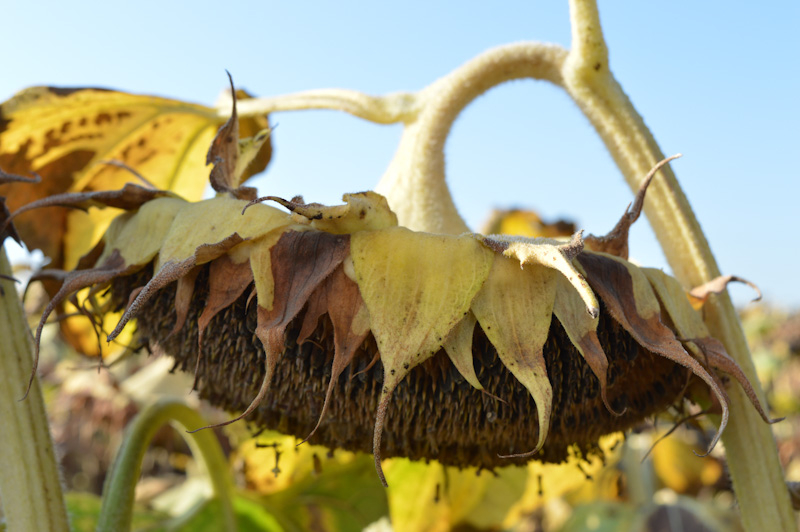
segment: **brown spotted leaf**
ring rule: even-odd
[[[628,243],[629,228],[638,220],[643,207],[647,189],[658,170],[671,161],[682,156],[677,154],[658,162],[648,173],[643,180],[632,206],[629,205],[619,222],[607,235],[601,236],[588,235],[585,240],[588,248],[594,251],[603,252],[623,258],[628,259],[629,252]]]
[[[577,257],[577,261],[583,268],[590,285],[604,303],[610,315],[641,345],[650,351],[666,358],[689,369],[706,383],[717,398],[722,408],[722,421],[709,447],[708,452],[714,447],[727,424],[729,414],[727,398],[724,391],[712,375],[694,358],[685,350],[672,331],[660,321],[660,305],[644,273],[638,268],[625,260],[602,253],[585,252]]]
[[[9,208],[13,211],[32,201],[57,194],[118,189],[135,178],[124,167],[96,164],[101,161],[114,160],[134,169],[153,183],[156,188],[174,192],[190,200],[201,199],[208,173],[204,156],[217,128],[224,120],[214,108],[163,98],[92,88],[67,89],[48,87],[35,87],[24,90],[0,106],[0,168],[12,174],[24,175],[37,174],[43,179],[37,186],[31,187],[25,183],[0,183],[0,194],[9,197]],[[46,229],[34,213],[26,213],[18,219],[17,228],[30,249],[40,248],[53,261],[52,266],[71,268],[79,257],[89,249],[99,235],[85,230],[93,225],[108,223],[115,213],[106,211],[91,212],[88,223],[83,214],[56,207],[49,215]],[[242,119],[241,131],[248,136],[264,128],[265,118]],[[265,162],[260,156],[258,165]]]

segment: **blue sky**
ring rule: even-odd
[[[224,70],[230,70],[237,85],[259,95],[274,95],[315,88],[342,87],[373,93],[420,89],[487,48],[525,39],[570,45],[567,2],[449,2],[358,3],[341,0],[335,3],[281,2],[140,2],[112,8],[109,2],[9,2],[3,7],[5,49],[0,100],[29,85],[100,86],[212,104],[227,81]],[[767,9],[748,2],[669,2],[600,2],[601,17],[610,52],[611,68],[667,155],[681,151],[685,157],[672,165],[696,212],[723,271],[747,277],[761,286],[768,300],[784,306],[800,307],[800,284],[793,275],[800,253],[793,241],[797,229],[800,171],[796,162],[800,90],[800,2],[772,2]],[[494,206],[535,208],[544,218],[570,217],[589,232],[602,234],[612,227],[633,196],[587,121],[564,93],[539,81],[518,81],[496,88],[473,103],[457,121],[447,145],[448,178],[456,203],[468,223],[476,230]],[[400,126],[378,126],[331,110],[276,114],[275,156],[268,172],[254,181],[261,192],[287,197],[302,193],[307,201],[337,203],[342,193],[373,188],[390,160],[400,136]],[[645,265],[667,266],[645,220],[632,233],[632,256]],[[737,303],[745,304],[753,292],[737,286],[731,290]]]

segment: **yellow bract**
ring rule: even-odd
[[[172,223],[179,211],[189,205],[185,200],[169,197],[155,199],[146,203],[136,213],[124,213],[113,220],[105,234],[106,247],[97,263],[101,263],[116,250],[120,253],[126,265],[144,265],[151,261],[160,251]]]
[[[490,342],[496,348],[498,355],[506,367],[530,392],[536,404],[539,420],[539,435],[535,450],[542,448],[547,435],[552,407],[552,388],[548,378],[543,355],[543,347],[548,336],[556,290],[556,270],[535,264],[526,266],[522,272],[518,261],[501,256],[496,256],[489,277],[473,302],[472,310]]]
[[[392,228],[380,231],[354,233],[351,238],[351,251],[357,283],[370,315],[370,327],[377,341],[385,374],[385,386],[391,389],[415,366],[431,356],[440,349],[450,331],[467,314],[473,299],[489,273],[493,254],[470,236],[433,235],[413,232],[403,228]]]
[[[278,227],[291,224],[287,214],[277,209],[263,205],[252,205],[243,216],[242,211],[248,202],[224,196],[188,205],[177,214],[163,245],[156,266],[156,272],[167,262],[184,260],[193,255],[199,246],[222,241],[235,233],[245,240],[258,238]]]

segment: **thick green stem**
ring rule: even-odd
[[[104,485],[102,506],[97,531],[121,531],[130,530],[133,511],[135,488],[140,475],[143,457],[155,433],[166,423],[172,423],[185,438],[195,458],[201,460],[210,477],[216,497],[220,499],[226,530],[236,531],[236,523],[232,503],[233,487],[227,462],[214,432],[209,429],[189,434],[184,431],[208,425],[204,419],[196,412],[181,402],[169,399],[162,399],[141,411],[126,430],[126,435],[115,459],[114,464]]]
[[[69,526],[56,459],[39,380],[35,377],[27,398],[22,400],[32,368],[32,338],[13,282],[0,277],[0,428],[0,499],[8,530],[53,531],[69,531]],[[0,274],[10,276],[12,272],[4,248],[0,245]]]
[[[597,130],[632,189],[637,191],[643,176],[664,156],[642,119],[610,72],[596,4],[593,0],[570,0],[573,37],[572,49],[562,69],[566,88]],[[769,426],[763,422],[738,386],[729,387],[731,418],[723,437],[729,466],[743,521],[747,531],[795,530],[796,525],[772,433]],[[645,211],[676,277],[687,287],[697,286],[718,276],[720,272],[703,232],[671,169],[666,166],[650,187],[645,205]],[[712,335],[722,341],[731,355],[742,368],[763,401],[763,395],[740,323],[729,296],[725,293],[708,301],[705,307],[705,321]]]

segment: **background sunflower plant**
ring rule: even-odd
[[[372,97],[354,91],[321,90],[274,98],[254,98],[232,91],[232,102],[215,109],[171,100],[93,89],[28,88],[0,107],[0,154],[3,237],[19,238],[49,254],[52,268],[37,274],[51,298],[36,332],[36,358],[48,314],[83,317],[60,321],[68,342],[89,355],[109,351],[96,337],[103,333],[120,344],[125,323],[136,316],[142,342],[176,357],[205,398],[269,427],[339,448],[364,451],[362,424],[346,435],[323,415],[352,423],[336,406],[337,382],[349,391],[360,374],[374,379],[357,416],[375,422],[371,442],[379,478],[389,485],[389,510],[395,529],[510,525],[532,506],[526,502],[533,483],[557,474],[516,469],[493,476],[392,460],[382,472],[381,452],[463,467],[496,468],[506,460],[578,461],[578,468],[593,467],[611,452],[599,437],[634,425],[633,412],[649,416],[687,397],[722,416],[708,453],[721,435],[746,529],[793,529],[794,519],[747,343],[718,269],[695,218],[658,146],[612,75],[594,2],[571,1],[572,48],[522,42],[489,50],[419,92]],[[593,124],[638,198],[606,236],[566,240],[471,234],[455,208],[445,181],[444,145],[455,118],[476,97],[500,83],[519,78],[543,79],[565,89]],[[344,205],[328,206],[269,197],[290,212],[263,205],[244,180],[266,167],[271,153],[268,113],[317,108],[341,110],[377,123],[404,123],[404,132],[395,155],[374,192],[344,195]],[[27,358],[32,349],[17,299],[3,293],[3,418],[8,430],[0,489],[9,526],[66,530],[67,524],[38,379]],[[146,407],[131,427],[105,486],[100,528],[130,527],[134,489],[143,455],[158,426],[169,420],[189,430],[204,425],[191,410],[169,401]],[[495,442],[446,441],[447,427],[473,425],[472,419],[443,420],[433,436],[412,432],[432,424],[454,379],[470,390],[463,396],[483,405],[479,417],[516,420],[517,430],[501,450]],[[210,431],[200,431],[186,440],[209,472],[224,526],[233,527],[236,513],[222,455]],[[676,277],[628,262],[627,231],[644,207]],[[321,409],[303,419],[279,412],[303,410],[303,393],[293,389],[280,354],[295,349],[299,366],[327,353],[333,360],[311,385],[311,397],[325,396]],[[339,451],[321,466],[317,448],[272,442],[277,475],[280,454],[296,454],[288,469],[308,467],[360,479],[360,458]],[[651,376],[653,388],[628,396],[629,382],[612,383],[620,337]],[[321,522],[335,528],[365,525],[327,507],[292,517],[273,506],[270,526],[287,528]],[[551,383],[556,365],[568,359],[587,367],[571,398]],[[235,315],[251,320],[256,346],[245,346],[225,328]],[[505,369],[484,389],[477,351],[497,356]],[[428,402],[416,419],[382,443],[382,434],[402,419],[407,402]],[[604,421],[585,441],[569,433],[590,411]],[[295,489],[317,489],[306,475],[262,503],[268,507]],[[219,360],[213,346],[252,352],[252,360]],[[208,163],[215,198],[198,202],[204,182]],[[557,316],[563,342],[552,348],[551,317]],[[492,505],[493,492],[510,487],[514,496]],[[147,302],[170,307],[169,326]],[[560,405],[571,402],[586,410],[571,419]],[[411,511],[408,503],[426,486],[433,490]],[[241,460],[252,468],[258,461],[241,445]],[[363,516],[381,516],[383,504],[376,500]],[[10,283],[10,269],[4,261],[3,284]]]

